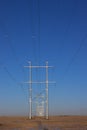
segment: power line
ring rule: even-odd
[[[25,75],[24,73],[24,69],[20,66],[23,66],[21,65],[18,57],[14,47],[12,44],[12,41],[10,37],[10,33],[9,33],[7,28],[6,30],[6,26],[4,21],[0,21],[2,26],[1,26],[4,33],[5,33],[5,37],[9,46],[11,50],[11,52],[13,56],[16,61],[16,62],[21,69],[21,70],[23,74],[23,79]]]
[[[64,42],[66,39],[67,38],[68,38],[68,36],[69,30],[72,24],[73,16],[75,16],[77,11],[78,0],[74,1],[74,2],[73,6],[74,5],[71,11],[71,15],[69,16],[72,16],[68,18],[68,20],[66,28],[64,30],[64,35],[68,34],[67,35],[67,37],[66,36],[63,42],[62,41],[62,46],[59,48],[62,49],[63,48]],[[70,12],[70,11],[71,10],[67,11]]]
[[[18,86],[20,86],[23,91],[26,98],[28,101],[28,99],[23,87],[23,84],[18,82],[17,80],[8,69],[4,64],[0,62],[0,65],[5,71],[8,75],[11,80],[15,82]]]
[[[65,30],[65,35],[69,30],[69,29],[72,24],[73,16],[77,15],[76,14],[78,2],[78,0],[72,2],[74,2],[73,6],[74,5],[71,11],[71,16],[70,14],[71,18],[67,21],[69,21],[66,29]],[[76,7],[75,8],[75,6],[76,6]]]
[[[37,0],[38,4],[38,51],[39,55],[38,53],[39,57],[38,55],[39,60],[38,58],[39,61],[38,61],[40,65],[40,56],[41,58],[40,51],[41,47],[40,44],[41,40],[40,42],[40,32],[41,34],[40,29],[40,22],[41,24],[40,17],[40,0]]]
[[[18,62],[20,62],[15,50],[13,44],[12,46],[12,42],[10,36],[10,35],[7,30],[5,25],[4,21],[0,21],[1,25],[0,23],[3,33],[5,33],[5,38],[7,39],[9,47],[10,47],[12,55],[13,55],[15,60],[16,60],[16,62],[20,68],[21,66],[22,65]],[[13,81],[19,86],[20,86],[26,98],[27,101],[28,99],[28,98],[24,88],[23,89],[23,84],[18,82],[17,80],[8,69],[3,63],[0,63],[0,67],[1,65],[5,71],[8,75],[12,81]],[[21,70],[23,74],[23,76],[25,76],[23,68],[21,69],[23,70]]]
[[[36,36],[35,31],[34,18],[34,2],[35,1],[31,0],[31,16],[30,14],[31,18],[30,16],[31,22],[31,27],[32,41],[32,47],[33,51],[32,52],[34,57],[33,57],[35,61],[37,61],[37,57],[35,56],[37,56],[36,51]]]
[[[17,83],[17,81],[13,76],[12,74],[5,65],[1,62],[0,61],[0,66],[3,68],[10,78],[12,80]]]
[[[65,70],[65,72],[63,76],[62,75],[62,79],[64,79],[66,74],[67,74],[70,69],[71,66],[77,57],[77,56],[81,49],[84,45],[85,43],[86,38],[87,40],[87,34],[86,34],[81,41],[79,46],[77,50],[76,50],[74,54],[70,60]]]
[[[32,47],[33,51],[33,54],[34,58],[37,63],[40,63],[40,0],[34,1],[35,0],[31,0],[31,27],[32,37],[32,41],[33,49]],[[36,34],[35,31],[35,26],[37,29]],[[35,23],[35,20],[37,21]],[[38,24],[34,24],[36,23],[37,23]],[[33,18],[37,18],[35,19]]]

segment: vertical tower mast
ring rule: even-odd
[[[48,60],[46,63],[46,119],[48,119]]]
[[[30,66],[30,70],[29,68],[30,72],[29,77],[30,75],[29,80],[29,108],[30,106],[29,113],[29,119],[31,119],[32,115],[32,67],[31,62],[29,62]]]

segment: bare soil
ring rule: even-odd
[[[87,130],[87,116],[51,116],[50,115],[49,120],[47,120],[43,118],[34,117],[33,119],[29,120],[28,118],[24,117],[7,117],[3,116],[5,117],[0,117],[0,130]]]

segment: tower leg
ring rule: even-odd
[[[46,119],[48,119],[48,62],[46,62]]]

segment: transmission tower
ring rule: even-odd
[[[29,68],[29,81],[24,83],[28,83],[29,85],[29,119],[32,119],[33,115],[33,104],[37,103],[36,104],[35,110],[36,108],[35,112],[35,115],[39,117],[41,117],[41,116],[46,118],[47,120],[49,116],[49,106],[48,108],[49,101],[48,97],[49,91],[49,83],[53,83],[55,82],[48,81],[48,69],[52,67],[53,66],[48,66],[48,60],[44,66],[33,66],[31,62],[29,62],[29,66],[23,66]],[[39,68],[45,68],[45,81],[36,81],[38,80],[34,81],[33,80],[33,75],[32,71],[35,67],[36,69]],[[45,86],[45,90],[41,92],[40,92],[36,95],[33,96],[32,93],[33,92],[32,87],[34,90],[33,85],[34,84],[38,84],[36,85],[41,84],[39,85],[44,84]]]

